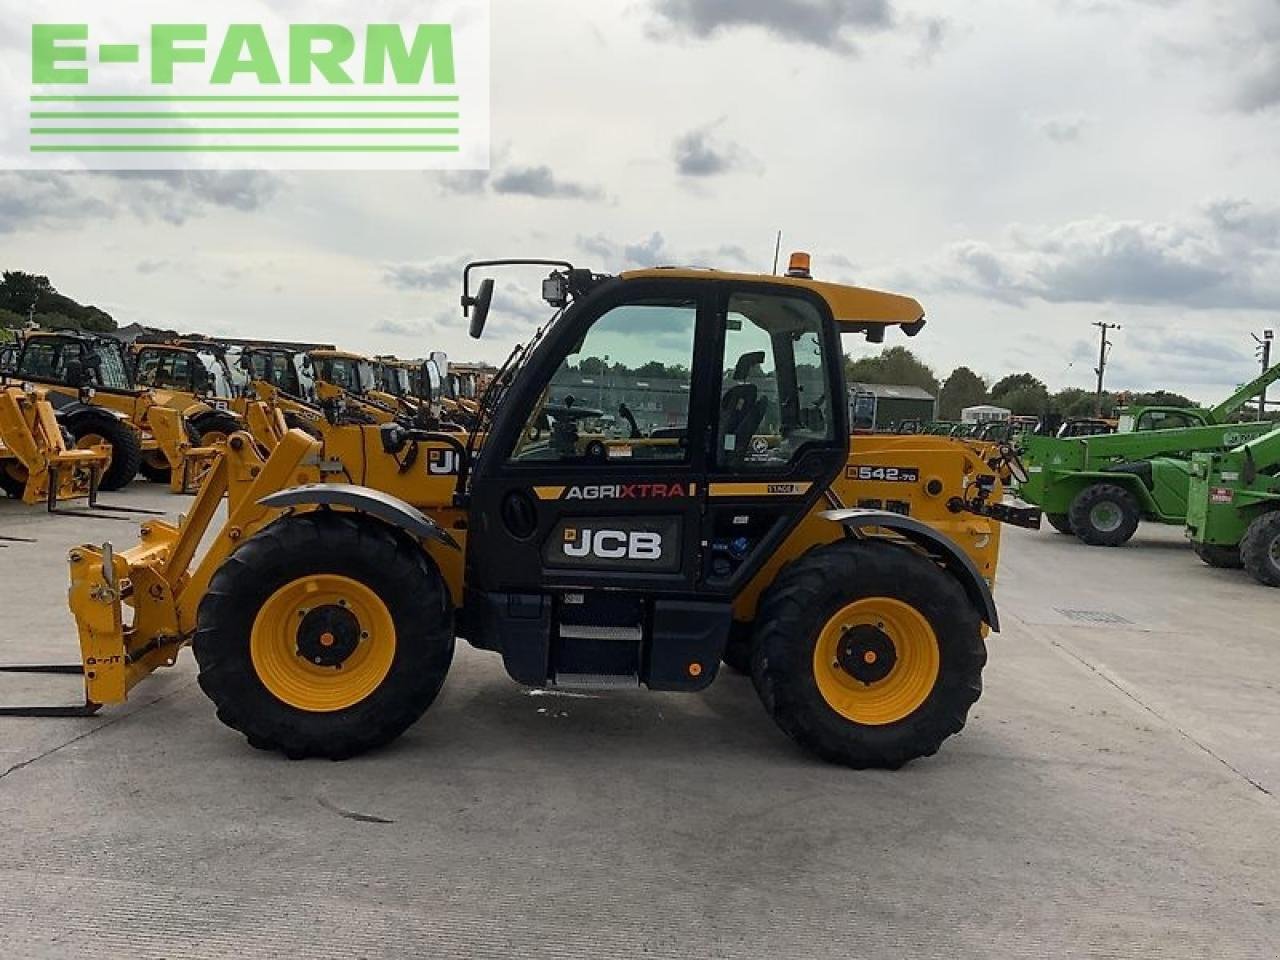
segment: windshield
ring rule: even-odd
[[[131,382],[122,344],[104,341],[100,341],[96,346],[95,352],[101,359],[101,365],[98,370],[97,377],[98,385],[111,389],[127,390],[132,388]]]

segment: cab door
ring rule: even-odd
[[[714,297],[705,281],[609,281],[567,311],[528,360],[507,395],[476,466],[469,519],[466,635],[473,642],[503,650],[511,676],[530,684],[584,676],[620,678],[657,687],[671,687],[688,664],[670,664],[652,640],[672,636],[672,624],[683,624],[714,646],[718,612],[685,603],[696,598],[701,571],[702,508],[707,472],[706,448],[716,377]]]

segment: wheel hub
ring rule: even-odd
[[[302,615],[297,631],[297,655],[317,666],[339,669],[359,647],[362,632],[358,619],[345,605],[326,604],[307,611]]]
[[[1100,502],[1093,507],[1090,514],[1090,519],[1095,528],[1104,532],[1112,532],[1120,527],[1123,521],[1123,516],[1120,510],[1116,505],[1109,502]]]
[[[837,648],[837,661],[839,668],[860,682],[868,686],[885,678],[891,673],[897,661],[897,653],[891,638],[880,627],[869,625],[858,625],[843,633]]]

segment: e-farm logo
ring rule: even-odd
[[[6,168],[67,169],[273,168],[304,169],[487,169],[489,148],[489,0],[367,0],[359,4],[234,1],[227,4],[137,2],[115,3],[55,1],[26,12],[26,63],[14,66],[15,50],[0,44],[0,78],[25,72],[30,81],[25,90],[8,86],[0,148]],[[17,6],[12,0],[0,0],[0,11]],[[290,17],[280,16],[273,8],[288,8]]]

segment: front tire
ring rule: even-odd
[[[193,648],[200,669],[199,684],[217,707],[218,719],[244,734],[252,746],[282,752],[292,759],[311,757],[345,759],[391,742],[423,715],[443,685],[454,651],[452,611],[445,584],[423,549],[414,541],[371,519],[322,511],[280,519],[249,540],[220,566],[199,606]]]
[[[981,694],[986,653],[979,614],[958,581],[932,561],[903,547],[876,541],[843,541],[813,549],[783,569],[761,600],[752,663],[753,681],[768,712],[790,737],[825,760],[857,768],[896,769],[908,761],[935,753],[943,741],[963,728],[969,709]]]
[[[1280,587],[1280,510],[1263,514],[1251,523],[1241,545],[1241,555],[1244,568],[1258,582],[1269,587]]]
[[[1198,558],[1209,567],[1220,569],[1240,569],[1244,566],[1239,546],[1230,547],[1192,541],[1193,550]]]
[[[1068,514],[1045,514],[1045,519],[1054,530],[1061,534],[1070,535],[1074,534]]]
[[[204,447],[210,447],[220,442],[224,442],[234,433],[245,429],[244,425],[234,417],[223,411],[211,411],[195,418],[192,422],[193,429],[198,445]]]
[[[729,637],[722,655],[722,662],[734,672],[745,675],[751,675],[751,667],[753,643],[753,632],[751,624],[734,621],[730,628]]]
[[[1069,515],[1072,530],[1081,541],[1092,546],[1116,547],[1125,544],[1135,533],[1141,518],[1139,506],[1134,496],[1123,487],[1113,484],[1098,483],[1086,488],[1078,494],[1071,504]]]
[[[76,416],[67,426],[78,448],[90,448],[104,442],[111,447],[110,462],[99,481],[99,490],[114,491],[124,488],[138,473],[143,459],[141,438],[127,423],[105,413],[96,412],[90,415]]]

